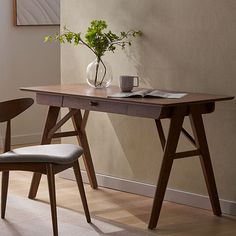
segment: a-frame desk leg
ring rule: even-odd
[[[163,159],[153,203],[152,211],[150,219],[148,228],[152,229],[156,227],[159,217],[170,173],[174,158],[175,159],[189,157],[196,154],[200,155],[200,159],[209,195],[214,215],[221,216],[221,211],[219,199],[216,185],[208,146],[202,116],[202,111],[200,106],[196,105],[191,105],[189,108],[189,115],[192,128],[195,140],[193,138],[184,130],[186,136],[186,132],[187,133],[187,137],[191,142],[197,149],[193,151],[188,152],[176,153],[176,149],[178,144],[179,137],[181,132],[183,122],[187,109],[183,107],[177,107],[171,118],[170,126],[167,141],[165,141],[164,133],[161,124],[160,120],[156,120],[156,124],[158,132],[160,137],[161,143],[164,148],[164,154]]]
[[[50,131],[56,124],[60,110],[60,107],[58,107],[50,106],[49,109],[48,113],[44,130],[42,139],[41,144],[50,144],[52,139],[48,137],[48,134]],[[34,173],[32,178],[30,190],[28,196],[30,199],[34,199],[36,196],[39,185],[41,178],[42,174],[36,173]]]
[[[77,139],[79,144],[83,147],[84,152],[83,159],[86,170],[89,180],[90,184],[92,188],[96,189],[98,186],[97,182],[94,168],[92,160],[88,142],[86,133],[85,130],[86,122],[85,120],[83,124],[83,119],[80,109],[79,112],[75,113],[72,117],[72,121],[74,126],[74,128],[78,133]],[[86,120],[88,116],[88,111],[85,111],[86,116]]]
[[[57,123],[58,115],[59,115],[60,107],[50,106],[47,118],[43,135],[41,144],[50,144],[55,134],[56,130],[60,127],[70,118],[72,118],[73,123],[75,131],[61,133],[57,133],[57,137],[73,136],[77,136],[78,141],[81,145],[83,147],[84,151],[83,159],[88,176],[91,187],[95,189],[98,187],[92,160],[89,147],[85,130],[86,123],[88,116],[87,110],[83,118],[80,110],[74,109],[70,109],[69,113]],[[41,174],[37,173],[34,173],[32,180],[30,189],[28,197],[32,199],[36,197],[37,192],[41,178]]]
[[[168,136],[165,147],[164,152],[163,159],[160,172],[158,181],[154,198],[153,203],[151,215],[148,227],[150,229],[152,229],[156,227],[157,223],[160,213],[165,193],[170,174],[173,162],[173,158],[177,147],[181,131],[182,126],[186,112],[186,107],[184,106],[178,106],[180,107],[176,107],[171,119]]]
[[[221,216],[221,209],[218,194],[212,165],[208,146],[202,116],[199,110],[198,106],[193,106],[190,110],[190,119],[193,132],[195,138],[196,146],[196,147],[200,149],[201,154],[200,156],[200,160],[206,183],[214,215]]]

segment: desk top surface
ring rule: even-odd
[[[86,84],[64,84],[62,85],[51,85],[47,86],[27,87],[21,88],[21,90],[26,91],[34,92],[42,94],[48,94],[62,96],[75,96],[79,98],[83,98],[96,99],[110,101],[110,100],[118,102],[133,103],[152,105],[169,106],[185,104],[214,102],[219,101],[230,100],[234,98],[233,96],[219,95],[208,94],[198,93],[191,93],[185,92],[188,94],[181,98],[176,99],[158,98],[108,98],[107,96],[120,92],[119,87],[115,86],[111,86],[107,88],[101,89],[96,89],[91,87]],[[172,91],[167,91],[170,92]]]

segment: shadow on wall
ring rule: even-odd
[[[236,52],[235,48],[236,34],[236,29],[235,25],[236,19],[236,1],[207,1],[203,2],[195,1],[154,1],[150,1],[150,6],[145,8],[145,15],[142,10],[135,9],[134,14],[129,14],[131,5],[133,1],[129,1],[126,8],[123,9],[125,17],[120,21],[133,22],[133,18],[139,18],[136,28],[141,28],[144,34],[143,38],[136,44],[136,48],[132,47],[129,53],[129,58],[131,62],[136,68],[139,75],[144,81],[144,85],[151,87],[177,90],[198,91],[211,93],[230,94],[234,94],[236,85],[234,78],[236,74]],[[233,89],[231,84],[235,84]]]

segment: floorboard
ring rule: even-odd
[[[192,235],[190,236],[203,236],[207,235],[222,236],[236,236],[236,217],[224,215],[221,217],[214,216],[211,211],[191,207],[168,202],[164,202],[157,230],[152,231],[157,235],[182,236]],[[85,188],[89,207],[92,218],[98,219],[113,224],[117,224],[132,227],[143,230],[148,231],[147,225],[152,204],[152,199],[147,197],[126,193],[104,188],[100,188],[97,190],[91,189],[90,185],[85,185]],[[56,178],[57,200],[57,205],[63,208],[78,212],[83,213],[82,203],[81,203],[77,187],[74,181],[67,180],[60,178]],[[10,177],[9,194],[12,196],[27,197],[31,179],[31,173],[23,172],[11,172]],[[36,200],[48,203],[48,192],[46,178],[43,177]],[[30,224],[28,227],[32,227]]]

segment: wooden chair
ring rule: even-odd
[[[91,220],[84,189],[79,165],[78,161],[78,157],[82,155],[83,151],[80,146],[69,144],[56,144],[32,146],[11,150],[11,119],[23,112],[33,104],[33,99],[29,98],[23,98],[2,102],[0,102],[0,123],[7,122],[5,138],[4,153],[0,155],[0,171],[2,171],[2,182],[1,205],[1,218],[5,218],[9,175],[9,171],[14,170],[30,171],[48,175],[47,176],[48,183],[53,229],[54,236],[58,235],[56,204],[55,183],[55,179],[54,175],[68,168],[73,167],[78,187],[81,197],[86,217],[88,224]]]

